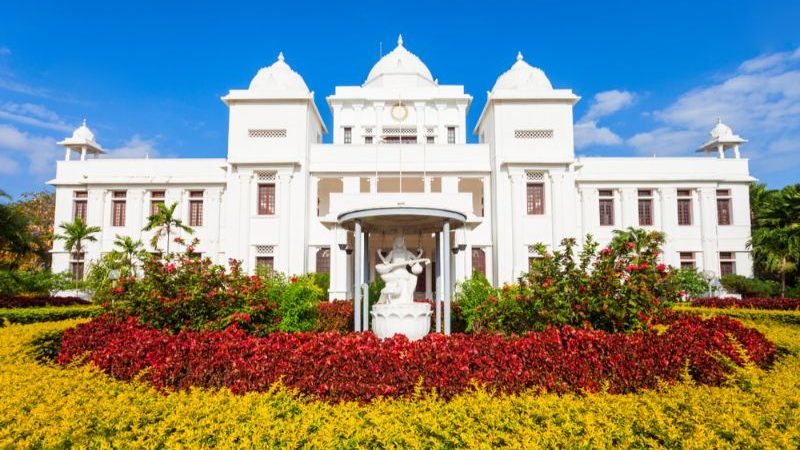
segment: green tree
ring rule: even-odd
[[[116,235],[114,244],[122,259],[130,272],[133,273],[135,266],[135,260],[140,259],[144,251],[144,244],[139,240],[134,240],[129,236],[124,236]]]
[[[158,212],[148,217],[148,222],[142,230],[147,231],[156,230],[151,241],[151,246],[158,251],[158,242],[162,236],[166,236],[166,253],[169,254],[170,244],[170,236],[174,230],[182,230],[190,234],[194,232],[192,228],[184,224],[182,220],[178,218],[175,211],[177,207],[178,203],[173,203],[169,206],[158,204]]]
[[[0,265],[10,268],[14,268],[18,267],[20,258],[31,250],[31,237],[28,230],[29,220],[27,216],[20,211],[17,205],[8,203],[0,203]],[[0,199],[12,199],[8,194],[0,189]]]
[[[787,282],[787,278],[797,270],[800,259],[800,184],[786,186],[781,191],[768,191],[760,186],[751,189],[751,198],[753,205],[752,240],[747,244],[752,251],[755,265],[762,271],[776,275],[781,284],[780,296],[785,296]]]
[[[64,240],[64,247],[68,252],[81,255],[84,249],[83,242],[96,242],[97,238],[93,235],[101,231],[101,228],[96,226],[89,226],[78,216],[72,223],[62,223],[59,227],[63,232],[53,237],[58,240]]]

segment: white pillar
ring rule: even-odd
[[[354,331],[361,331],[361,289],[363,269],[362,233],[361,224],[360,219],[356,219],[354,229],[354,262],[353,266],[354,272]]]
[[[735,160],[736,159],[740,159],[740,151],[739,146],[738,144],[733,147]]]
[[[71,157],[71,150],[69,147],[65,147],[65,161],[70,161]]]
[[[508,174],[511,182],[511,201],[513,206],[509,209],[512,215],[512,255],[513,259],[511,279],[515,279],[523,270],[520,264],[523,257],[522,252],[522,239],[521,234],[523,209],[525,205],[524,199],[522,191],[524,187],[523,173]]]
[[[87,149],[85,146],[82,146],[81,149],[81,154],[80,159],[81,161],[85,161],[86,157]]]
[[[725,158],[724,153],[724,148],[723,144],[719,144],[718,147],[718,154],[720,159],[724,159]]]
[[[281,256],[280,261],[281,265],[279,270],[286,273],[290,273],[291,269],[291,211],[290,196],[292,173],[279,173],[277,176],[279,182],[278,187],[278,195],[277,212],[279,216],[280,230],[279,253]],[[251,189],[246,190],[249,193]],[[248,224],[251,221],[247,220]]]
[[[450,321],[451,319],[451,291],[450,280],[451,270],[450,257],[451,253],[450,236],[450,224],[449,219],[445,219],[443,226],[443,248],[444,260],[442,265],[443,269],[444,303],[444,312],[443,316],[444,322],[444,334],[449,335],[451,331]]]

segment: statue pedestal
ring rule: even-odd
[[[398,304],[377,304],[373,306],[371,311],[372,321],[372,329],[375,335],[380,338],[387,338],[397,334],[402,334],[412,341],[420,339],[429,333],[430,329],[432,312],[430,303],[400,303]]]

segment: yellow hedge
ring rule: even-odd
[[[29,341],[44,331],[74,326],[79,320],[12,326],[0,329],[0,448],[63,448],[72,446],[96,448],[413,448],[538,448],[678,447],[689,448],[800,448],[800,369],[800,328],[768,323],[765,330],[795,351],[767,373],[749,367],[738,373],[730,386],[719,388],[678,385],[636,395],[522,395],[499,397],[479,390],[445,402],[434,397],[381,401],[365,405],[345,403],[335,405],[304,399],[278,388],[269,393],[235,396],[226,391],[197,391],[161,394],[143,384],[118,382],[89,367],[62,368],[38,365],[30,355]]]

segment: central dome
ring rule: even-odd
[[[301,76],[290,67],[284,60],[282,51],[278,56],[276,62],[269,66],[260,69],[251,81],[249,86],[249,90],[254,91],[300,91],[304,93],[308,93],[309,89]]]
[[[372,68],[364,84],[367,85],[384,78],[392,77],[406,82],[424,80],[423,84],[435,84],[434,80],[430,71],[427,67],[418,57],[407,50],[403,45],[402,35],[399,35],[396,48],[381,58]]]

